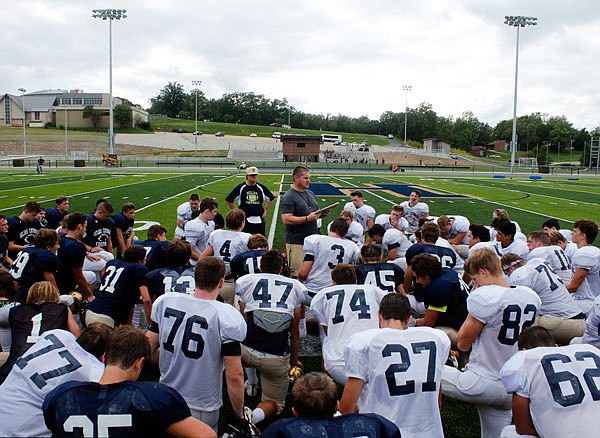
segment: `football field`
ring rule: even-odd
[[[348,173],[316,170],[311,173],[311,188],[315,193],[321,208],[335,202],[340,203],[325,220],[325,224],[340,214],[344,204],[350,201],[350,192],[357,189],[362,191],[367,204],[373,206],[378,214],[389,213],[392,205],[405,201],[412,190],[418,189],[423,193],[422,201],[429,205],[431,215],[464,215],[472,222],[490,225],[493,209],[505,208],[512,219],[518,221],[524,233],[542,228],[541,223],[549,217],[556,217],[564,228],[570,228],[575,220],[585,218],[600,222],[600,178],[543,177],[539,179],[530,179],[527,175],[511,177],[487,174],[436,174]],[[54,199],[60,195],[68,196],[70,203],[69,211],[88,213],[94,208],[97,200],[102,198],[112,203],[117,214],[126,201],[136,205],[136,234],[141,240],[146,238],[145,230],[151,223],[160,223],[168,229],[167,239],[172,240],[176,222],[176,208],[195,192],[201,197],[214,197],[219,205],[219,211],[224,217],[228,210],[225,197],[238,184],[244,181],[244,173],[233,169],[209,171],[148,169],[66,170],[49,169],[43,176],[28,170],[0,170],[0,182],[4,188],[0,193],[0,213],[7,217],[18,215],[27,201],[39,201],[45,209],[54,205]],[[479,425],[476,411],[472,406],[444,398],[443,403],[443,421],[446,437],[479,437]],[[277,195],[289,189],[292,180],[290,167],[286,172],[261,170],[259,181]],[[279,218],[279,198],[271,207],[267,217],[267,233],[273,248],[281,249],[283,241],[283,226]],[[319,370],[321,361],[317,358],[302,358],[308,370]],[[253,407],[259,400],[250,399],[247,404]],[[291,415],[287,406],[284,415]]]

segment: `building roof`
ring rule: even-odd
[[[44,112],[49,110],[53,106],[56,99],[56,95],[48,94],[44,94],[36,95],[38,94],[29,95],[27,94],[24,96],[25,108],[27,112],[38,111]],[[23,96],[7,94],[15,103],[18,107],[22,109],[23,100]]]

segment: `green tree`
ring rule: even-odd
[[[149,112],[153,114],[164,114],[170,117],[174,118],[183,110],[186,99],[186,95],[184,91],[183,85],[176,82],[169,82],[159,93],[158,95],[150,99],[151,105]]]
[[[130,106],[124,103],[115,106],[113,110],[113,116],[114,120],[118,123],[120,128],[125,128],[131,126],[132,114]]]
[[[94,128],[97,128],[98,123],[99,123],[102,118],[103,112],[100,110],[95,109],[92,105],[88,105],[84,107],[82,116],[85,120],[86,119],[90,118]]]

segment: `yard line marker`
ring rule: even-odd
[[[150,198],[150,197],[147,196],[142,199],[146,200]]]
[[[268,240],[269,244],[269,248],[273,248],[273,244],[275,236],[277,221],[279,214],[279,209],[281,198],[281,196],[277,196],[276,203],[269,232]],[[279,188],[279,192],[281,193],[283,189],[283,184],[285,175],[282,174],[280,183]]]

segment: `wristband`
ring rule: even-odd
[[[308,220],[308,216],[305,217],[305,221],[307,224]]]

